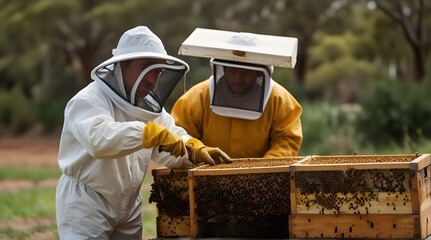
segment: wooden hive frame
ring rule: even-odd
[[[431,206],[430,165],[431,159],[429,154],[405,154],[401,155],[373,155],[331,156],[313,156],[305,160],[290,166],[291,178],[291,214],[289,221],[290,238],[392,238],[423,239],[430,235],[431,231]],[[366,162],[357,162],[353,161],[361,158],[376,161]],[[349,181],[348,177],[358,177],[357,181]],[[410,161],[395,161],[406,158],[414,159]],[[390,162],[378,162],[386,157]],[[333,164],[333,159],[342,161]],[[364,191],[355,192],[356,188]],[[333,186],[325,186],[332,182]],[[392,188],[396,191],[388,190]]]
[[[215,232],[207,231],[205,226],[201,220],[205,218],[200,215],[198,210],[199,204],[206,204],[211,205],[206,207],[212,208],[211,204],[199,202],[199,198],[203,195],[199,189],[198,182],[205,178],[211,178],[215,182],[222,181],[226,178],[230,180],[238,180],[242,177],[262,177],[263,175],[270,178],[278,174],[283,174],[286,178],[286,183],[284,187],[290,188],[290,184],[289,165],[296,162],[302,161],[306,157],[285,157],[287,158],[269,159],[260,158],[252,159],[234,159],[234,163],[244,161],[267,162],[271,160],[276,161],[283,161],[287,162],[278,166],[241,166],[234,168],[202,167],[189,170],[189,187],[190,209],[190,231],[191,237],[260,237],[271,238],[266,231],[274,230],[273,223],[278,225],[276,228],[283,227],[277,230],[278,237],[288,237],[288,215],[291,213],[289,208],[285,221],[281,216],[281,223],[277,222],[271,222],[268,224],[262,223],[269,229],[261,230],[258,225],[256,230],[252,225],[247,225],[250,218],[242,216],[234,216],[230,213],[227,213],[230,219],[234,218],[233,223],[217,225],[219,222],[213,219],[215,228],[218,231],[216,235],[211,235]],[[250,204],[250,202],[245,203],[240,201],[227,204],[225,199],[221,199],[217,202],[222,202],[224,209],[231,209],[236,207],[240,208],[239,204]],[[211,187],[215,197],[220,197],[224,196],[223,187],[215,185]],[[286,198],[284,202],[290,209],[290,201],[289,192],[279,192],[278,195]],[[253,189],[246,188],[247,194],[254,195]],[[284,203],[275,203],[279,205]],[[232,197],[236,194],[233,192]],[[233,189],[226,189],[228,191]]]
[[[152,173],[154,181],[150,196],[150,204],[153,200],[157,205],[158,215],[156,218],[156,229],[158,237],[189,237],[190,235],[189,205],[188,190],[188,173],[189,169],[170,169],[166,167],[160,167],[152,170]],[[181,209],[171,209],[171,205],[175,208],[175,205],[181,205]]]

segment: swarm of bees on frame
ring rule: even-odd
[[[372,202],[378,201],[378,193],[386,193],[388,196],[392,194],[398,199],[402,199],[402,201],[387,203],[395,213],[397,204],[405,205],[411,200],[411,196],[406,192],[410,192],[412,188],[411,184],[410,169],[352,169],[344,171],[343,170],[325,171],[302,171],[296,172],[295,177],[296,188],[297,192],[301,197],[297,197],[297,204],[309,207],[314,206],[319,208],[321,214],[340,214],[340,206],[348,206],[349,211],[355,214],[369,214],[368,210],[372,207]],[[410,162],[418,156],[382,156],[358,157],[356,158],[328,158],[320,159],[316,156],[308,163],[315,164],[363,163],[396,162]]]
[[[288,173],[272,173],[270,174],[247,174],[215,176],[202,176],[196,177],[195,195],[196,209],[196,214],[200,219],[198,224],[200,229],[205,229],[204,225],[210,223],[224,223],[226,224],[239,222],[257,225],[276,221],[280,218],[287,222],[288,216],[290,213],[290,178]]]
[[[190,210],[189,204],[188,187],[188,171],[172,171],[167,174],[158,174],[154,175],[154,181],[150,192],[149,203],[156,203],[159,213],[162,214],[173,217],[184,216],[189,216]]]
[[[204,175],[194,176],[195,182],[194,190],[195,194],[195,212],[200,236],[214,236],[214,227],[218,227],[216,233],[223,237],[223,232],[230,236],[244,237],[247,236],[257,236],[268,237],[272,236],[283,237],[287,237],[288,233],[285,228],[277,227],[273,226],[287,226],[290,210],[290,172],[266,173],[264,169],[255,173],[246,173],[241,171],[248,168],[261,168],[283,166],[288,166],[302,159],[300,156],[296,158],[240,159],[235,159],[233,163],[213,166],[205,166],[200,169],[239,169],[238,173],[226,175]],[[236,229],[230,229],[232,225]]]

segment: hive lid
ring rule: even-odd
[[[200,28],[196,28],[186,40],[182,44],[179,50],[179,54],[189,56],[212,58],[265,65],[269,65],[277,67],[294,68],[296,63],[298,38],[280,36],[256,34],[252,33],[226,31]]]

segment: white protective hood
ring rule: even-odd
[[[174,88],[183,77],[189,69],[188,64],[181,60],[167,54],[162,42],[159,38],[146,27],[142,26],[138,26],[124,33],[120,39],[116,49],[112,49],[113,56],[93,69],[91,73],[91,77],[111,99],[116,105],[125,111],[139,118],[153,118],[160,115],[164,104]],[[142,58],[161,59],[166,61],[162,64],[154,64],[143,70],[137,79],[130,93],[125,93],[124,84],[122,79],[121,68],[118,62]],[[138,87],[146,73],[156,68],[163,69],[155,88],[146,96],[141,99],[137,99],[135,95]],[[131,96],[128,99],[127,95]]]

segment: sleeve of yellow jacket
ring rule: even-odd
[[[232,158],[251,157],[274,157],[295,156],[298,154],[302,140],[302,131],[300,119],[302,108],[292,95],[284,88],[275,82],[274,83],[272,92],[264,112],[260,118],[252,121],[248,120],[225,117],[216,114],[210,109],[209,81],[203,81],[193,87],[177,100],[173,108],[171,113],[174,118],[177,125],[182,127],[192,136],[200,140],[207,146],[215,146],[220,148]]]
[[[272,93],[264,112],[263,117],[271,119],[270,138],[270,149],[265,153],[264,157],[275,157],[294,156],[298,155],[303,138],[302,131],[302,127],[300,117],[302,113],[302,107],[292,95],[282,86],[275,82],[274,83]]]
[[[209,110],[209,93],[204,95],[203,91],[206,91],[209,80],[200,82],[191,88],[182,96],[177,100],[173,106],[171,113],[172,116],[175,120],[176,125],[183,127],[187,132],[190,135],[195,138],[200,139],[202,138],[202,131],[204,123],[204,115],[208,108]]]

